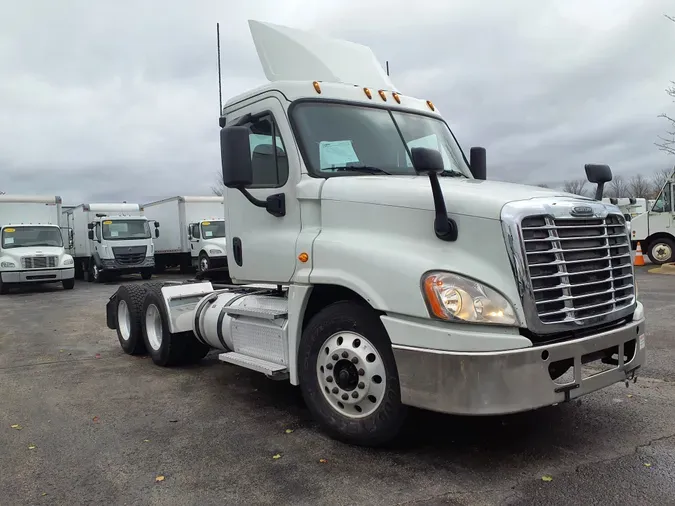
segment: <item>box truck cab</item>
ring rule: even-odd
[[[75,260],[76,275],[94,282],[101,282],[108,278],[126,274],[140,273],[143,279],[150,279],[154,268],[153,229],[155,238],[159,236],[159,222],[150,223],[144,215],[140,205],[127,203],[117,204],[101,204],[82,204],[66,212],[67,223],[72,232],[69,243],[69,247]]]
[[[74,268],[72,256],[65,251],[59,221],[61,210],[61,197],[55,197],[0,195],[0,293],[6,294],[11,287],[30,283],[61,283],[64,289],[72,289],[74,285]]]
[[[675,195],[675,171],[666,182],[657,198],[649,211],[632,218],[631,225],[631,237],[634,248],[637,242],[641,242],[641,248],[647,255],[652,263],[658,265],[675,262],[675,208],[673,203]]]
[[[155,241],[155,258],[156,270],[160,272],[167,268],[180,266],[182,272],[187,272],[191,266],[200,271],[216,268],[227,267],[226,239],[224,213],[224,199],[220,196],[177,196],[149,203],[143,206],[146,218],[162,223],[163,234]]]
[[[226,213],[228,265],[233,284],[219,285],[200,280],[177,284],[122,285],[107,304],[107,321],[126,353],[148,352],[156,365],[165,366],[201,358],[210,348],[219,349],[221,360],[299,386],[310,412],[328,433],[351,444],[376,445],[392,439],[400,429],[408,406],[462,415],[506,414],[561,403],[632,378],[645,361],[645,313],[637,299],[626,221],[618,207],[593,199],[546,189],[486,180],[485,149],[473,147],[468,160],[434,103],[399,93],[368,47],[252,20],[249,25],[269,84],[228,100],[222,112],[220,137]],[[608,166],[587,165],[587,178],[601,188],[612,176]],[[583,365],[602,362],[604,371],[590,375]]]

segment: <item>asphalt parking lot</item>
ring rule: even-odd
[[[465,418],[414,411],[396,445],[386,450],[361,449],[337,443],[324,436],[312,422],[298,390],[287,383],[270,381],[260,374],[220,363],[212,354],[196,366],[172,369],[155,367],[148,358],[136,358],[123,354],[114,332],[105,327],[105,304],[118,284],[97,285],[78,282],[73,291],[62,291],[59,286],[27,290],[0,297],[0,504],[146,504],[181,505],[238,504],[349,505],[616,504],[675,505],[675,341],[672,318],[675,313],[675,276],[656,275],[638,270],[639,298],[646,304],[648,317],[648,363],[636,385],[619,384],[569,404],[507,417]]]

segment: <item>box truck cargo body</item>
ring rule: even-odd
[[[150,279],[154,266],[154,247],[152,237],[152,228],[139,204],[125,203],[104,203],[100,204],[82,204],[65,212],[67,226],[70,230],[70,234],[68,247],[75,260],[75,275],[99,283],[106,278],[125,274],[140,273],[144,279]],[[159,235],[158,223],[154,223],[155,236]]]
[[[59,223],[61,212],[61,198],[57,196],[38,196],[0,195],[0,293],[7,293],[12,286],[29,283],[48,283],[61,282],[65,289],[72,289],[74,285],[73,257],[65,251]]]
[[[162,224],[162,234],[155,242],[155,260],[156,270],[161,271],[167,268],[178,267],[184,272],[191,266],[203,271],[217,267],[227,267],[227,262],[224,211],[224,198],[217,196],[177,196],[143,205],[145,214],[149,220],[156,220]]]

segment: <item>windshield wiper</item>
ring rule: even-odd
[[[361,165],[353,165],[355,166],[349,165],[351,166],[347,166],[335,167],[334,169],[339,172],[340,171],[345,171],[360,172],[370,174],[380,174],[391,175],[390,173],[378,167],[373,166]]]
[[[459,171],[453,170],[445,170],[438,175],[441,177],[462,177],[466,178],[467,176],[463,173]]]

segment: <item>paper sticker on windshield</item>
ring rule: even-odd
[[[213,233],[212,231],[205,231],[204,236],[207,237],[212,237]]]
[[[210,222],[206,221],[202,222],[202,225],[207,226],[211,225],[210,224]]]
[[[345,140],[341,141],[321,141],[319,148],[321,170],[330,169],[336,167],[343,167],[350,163],[358,163],[359,159],[355,152],[351,140]]]
[[[105,225],[111,225],[113,222],[111,220],[107,220],[102,223]]]
[[[7,233],[11,233],[15,232],[15,229],[13,228],[6,228],[3,230]]]
[[[14,244],[14,238],[12,237],[6,237],[5,240],[5,245]]]

